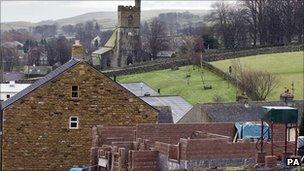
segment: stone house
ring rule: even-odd
[[[81,56],[74,53],[72,59],[33,84],[7,100],[1,103],[2,135],[2,170],[66,170],[71,167],[76,166],[88,166],[90,157],[91,139],[91,130],[94,125],[134,125],[138,123],[156,123],[157,119],[158,111],[120,85],[109,78],[80,58]],[[72,50],[77,52],[77,47]]]

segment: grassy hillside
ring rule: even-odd
[[[192,70],[192,67],[186,66],[188,67],[180,67],[180,69],[176,71],[168,70],[155,71],[146,73],[124,76],[119,77],[119,81],[124,83],[133,82],[143,81],[147,83],[151,86],[156,90],[160,88],[162,95],[180,95],[192,104],[200,102],[212,102],[214,96],[220,96],[226,101],[235,101],[235,88],[231,86],[228,89],[228,83],[224,80],[220,78],[212,73],[205,71],[204,72],[206,83],[212,85],[213,88],[210,90],[204,90],[200,72],[197,70]],[[186,76],[190,68],[191,75],[189,85],[187,85],[187,80]]]
[[[119,77],[119,81],[124,83],[129,82],[145,81],[155,89],[161,88],[161,95],[180,95],[192,104],[203,102],[212,102],[215,95],[216,96],[220,96],[226,101],[234,101],[236,92],[235,88],[230,86],[228,89],[228,82],[205,70],[205,79],[207,83],[212,85],[213,89],[209,90],[203,90],[202,85],[201,74],[196,70],[189,69],[191,72],[190,85],[187,85],[186,75],[190,66],[186,67],[181,67],[180,70],[176,71],[167,70],[155,71],[147,73],[137,74]],[[292,80],[295,84],[295,99],[303,99],[303,80],[304,76],[303,61],[303,52],[293,52],[291,53],[285,53],[261,55],[240,58],[241,63],[245,66],[253,69],[264,70],[265,69],[274,73],[281,79],[279,85],[273,92],[268,100],[278,100],[280,94],[284,89],[284,87],[290,87]],[[216,66],[226,71],[231,64],[231,60],[225,60],[221,61],[211,62]]]
[[[266,70],[271,72],[275,74],[279,77],[280,81],[278,86],[270,96],[268,100],[278,100],[279,94],[284,91],[284,87],[291,88],[292,80],[295,85],[295,99],[303,99],[303,92],[304,86],[303,88],[304,81],[303,83],[304,75],[304,62],[303,64],[304,52],[289,52],[287,53],[283,53],[271,54],[251,56],[247,57],[239,58],[242,65],[248,68],[259,70]],[[213,65],[227,72],[229,66],[232,60],[223,60],[221,61],[212,62]]]

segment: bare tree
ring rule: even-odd
[[[257,71],[246,68],[246,69],[243,67],[239,60],[234,60],[233,59],[232,64],[233,75],[237,82],[237,87],[241,90],[245,92],[252,100],[265,100],[270,94],[273,90],[275,88],[278,86],[279,80],[276,75],[273,74],[267,71]]]
[[[6,71],[11,71],[13,70],[15,66],[17,66],[19,61],[18,60],[18,53],[16,49],[12,47],[10,47],[0,46],[0,54],[1,70]]]
[[[180,48],[180,56],[184,57],[185,58],[189,58],[187,59],[192,60],[193,57],[195,53],[194,50],[195,42],[195,38],[192,36],[183,36],[182,39],[182,44]]]
[[[154,18],[151,23],[147,34],[144,36],[148,36],[143,40],[146,40],[146,42],[143,42],[143,47],[148,50],[147,51],[153,59],[156,59],[157,57],[158,52],[165,50],[168,48],[168,41],[166,32],[166,28],[165,23],[161,22],[158,18]]]
[[[208,16],[208,20],[212,22],[213,24],[213,28],[215,31],[217,36],[218,36],[225,48],[238,48],[242,47],[247,46],[249,34],[248,33],[249,26],[246,15],[248,13],[245,9],[238,6],[233,6],[227,3],[223,2],[217,2],[212,5],[213,9],[213,12]]]

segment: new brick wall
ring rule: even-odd
[[[92,133],[94,138],[96,142],[94,142],[96,147],[101,147],[103,144],[110,145],[113,143],[111,142],[124,141],[133,141],[135,140],[135,136],[134,136],[136,128],[135,126],[96,126]]]
[[[180,159],[183,160],[194,160],[201,159],[199,160],[208,159],[219,159],[240,158],[254,158],[258,151],[256,147],[256,142],[243,141],[234,143],[228,141],[224,139],[189,139],[187,140],[185,139],[180,141],[181,148]],[[280,147],[275,149],[274,153],[278,155],[283,152],[284,148]],[[265,143],[265,149],[268,155],[270,153],[270,142]],[[292,143],[289,143],[288,152],[294,152],[294,147],[293,149]],[[285,143],[281,141],[275,141],[275,145],[281,145],[281,146]]]
[[[150,152],[158,151],[158,161],[160,170],[168,170],[168,168],[183,168],[186,162],[180,165],[179,161],[189,161],[194,166],[205,162],[199,162],[202,161],[211,162],[221,160],[222,164],[233,160],[234,163],[243,162],[243,159],[254,161],[255,155],[259,151],[256,147],[256,142],[250,142],[247,140],[240,140],[235,143],[232,142],[235,132],[234,123],[204,123],[200,124],[140,124],[136,126],[122,127],[103,127],[99,126],[93,129],[93,135],[100,137],[98,138],[92,138],[100,142],[92,144],[98,144],[99,148],[103,145],[111,145],[111,147],[116,149],[123,148],[127,151],[129,150],[129,159],[128,157],[129,166],[134,166],[134,168],[146,169],[155,168],[149,164],[154,163],[149,156]],[[285,137],[283,133],[284,129],[284,125],[274,125],[274,139],[276,144],[283,145],[281,141]],[[270,153],[270,144],[265,142],[265,148],[269,155]],[[138,152],[138,158],[134,158],[132,150]],[[283,148],[281,146],[280,150],[275,151],[275,153],[282,153]],[[133,161],[140,161],[137,167],[134,165]],[[289,146],[289,152],[293,152],[293,147]],[[133,140],[133,143],[126,141]],[[92,161],[96,163],[96,159]],[[145,152],[148,156],[144,155]],[[152,151],[147,151],[149,149]],[[95,159],[97,155],[95,154]]]
[[[130,163],[131,167],[130,170],[133,171],[156,171],[158,166],[158,152],[156,151],[151,151],[146,150],[142,151],[131,151],[131,159]]]
[[[234,123],[203,123],[201,124],[142,124],[138,125],[136,131],[137,137],[139,137],[145,139],[149,139],[151,143],[152,142],[158,141],[168,143],[177,144],[180,138],[187,138],[191,136],[192,136],[193,132],[196,131],[200,131],[212,133],[229,136],[229,137],[233,137],[235,133],[235,130]]]

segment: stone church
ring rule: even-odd
[[[113,32],[111,36],[104,46],[97,50],[92,53],[92,62],[95,67],[101,69],[100,70],[117,68],[125,66],[139,62],[142,60],[140,56],[141,50],[140,25],[140,18],[141,12],[140,8],[141,0],[135,0],[135,6],[118,6],[118,23],[116,28]]]

